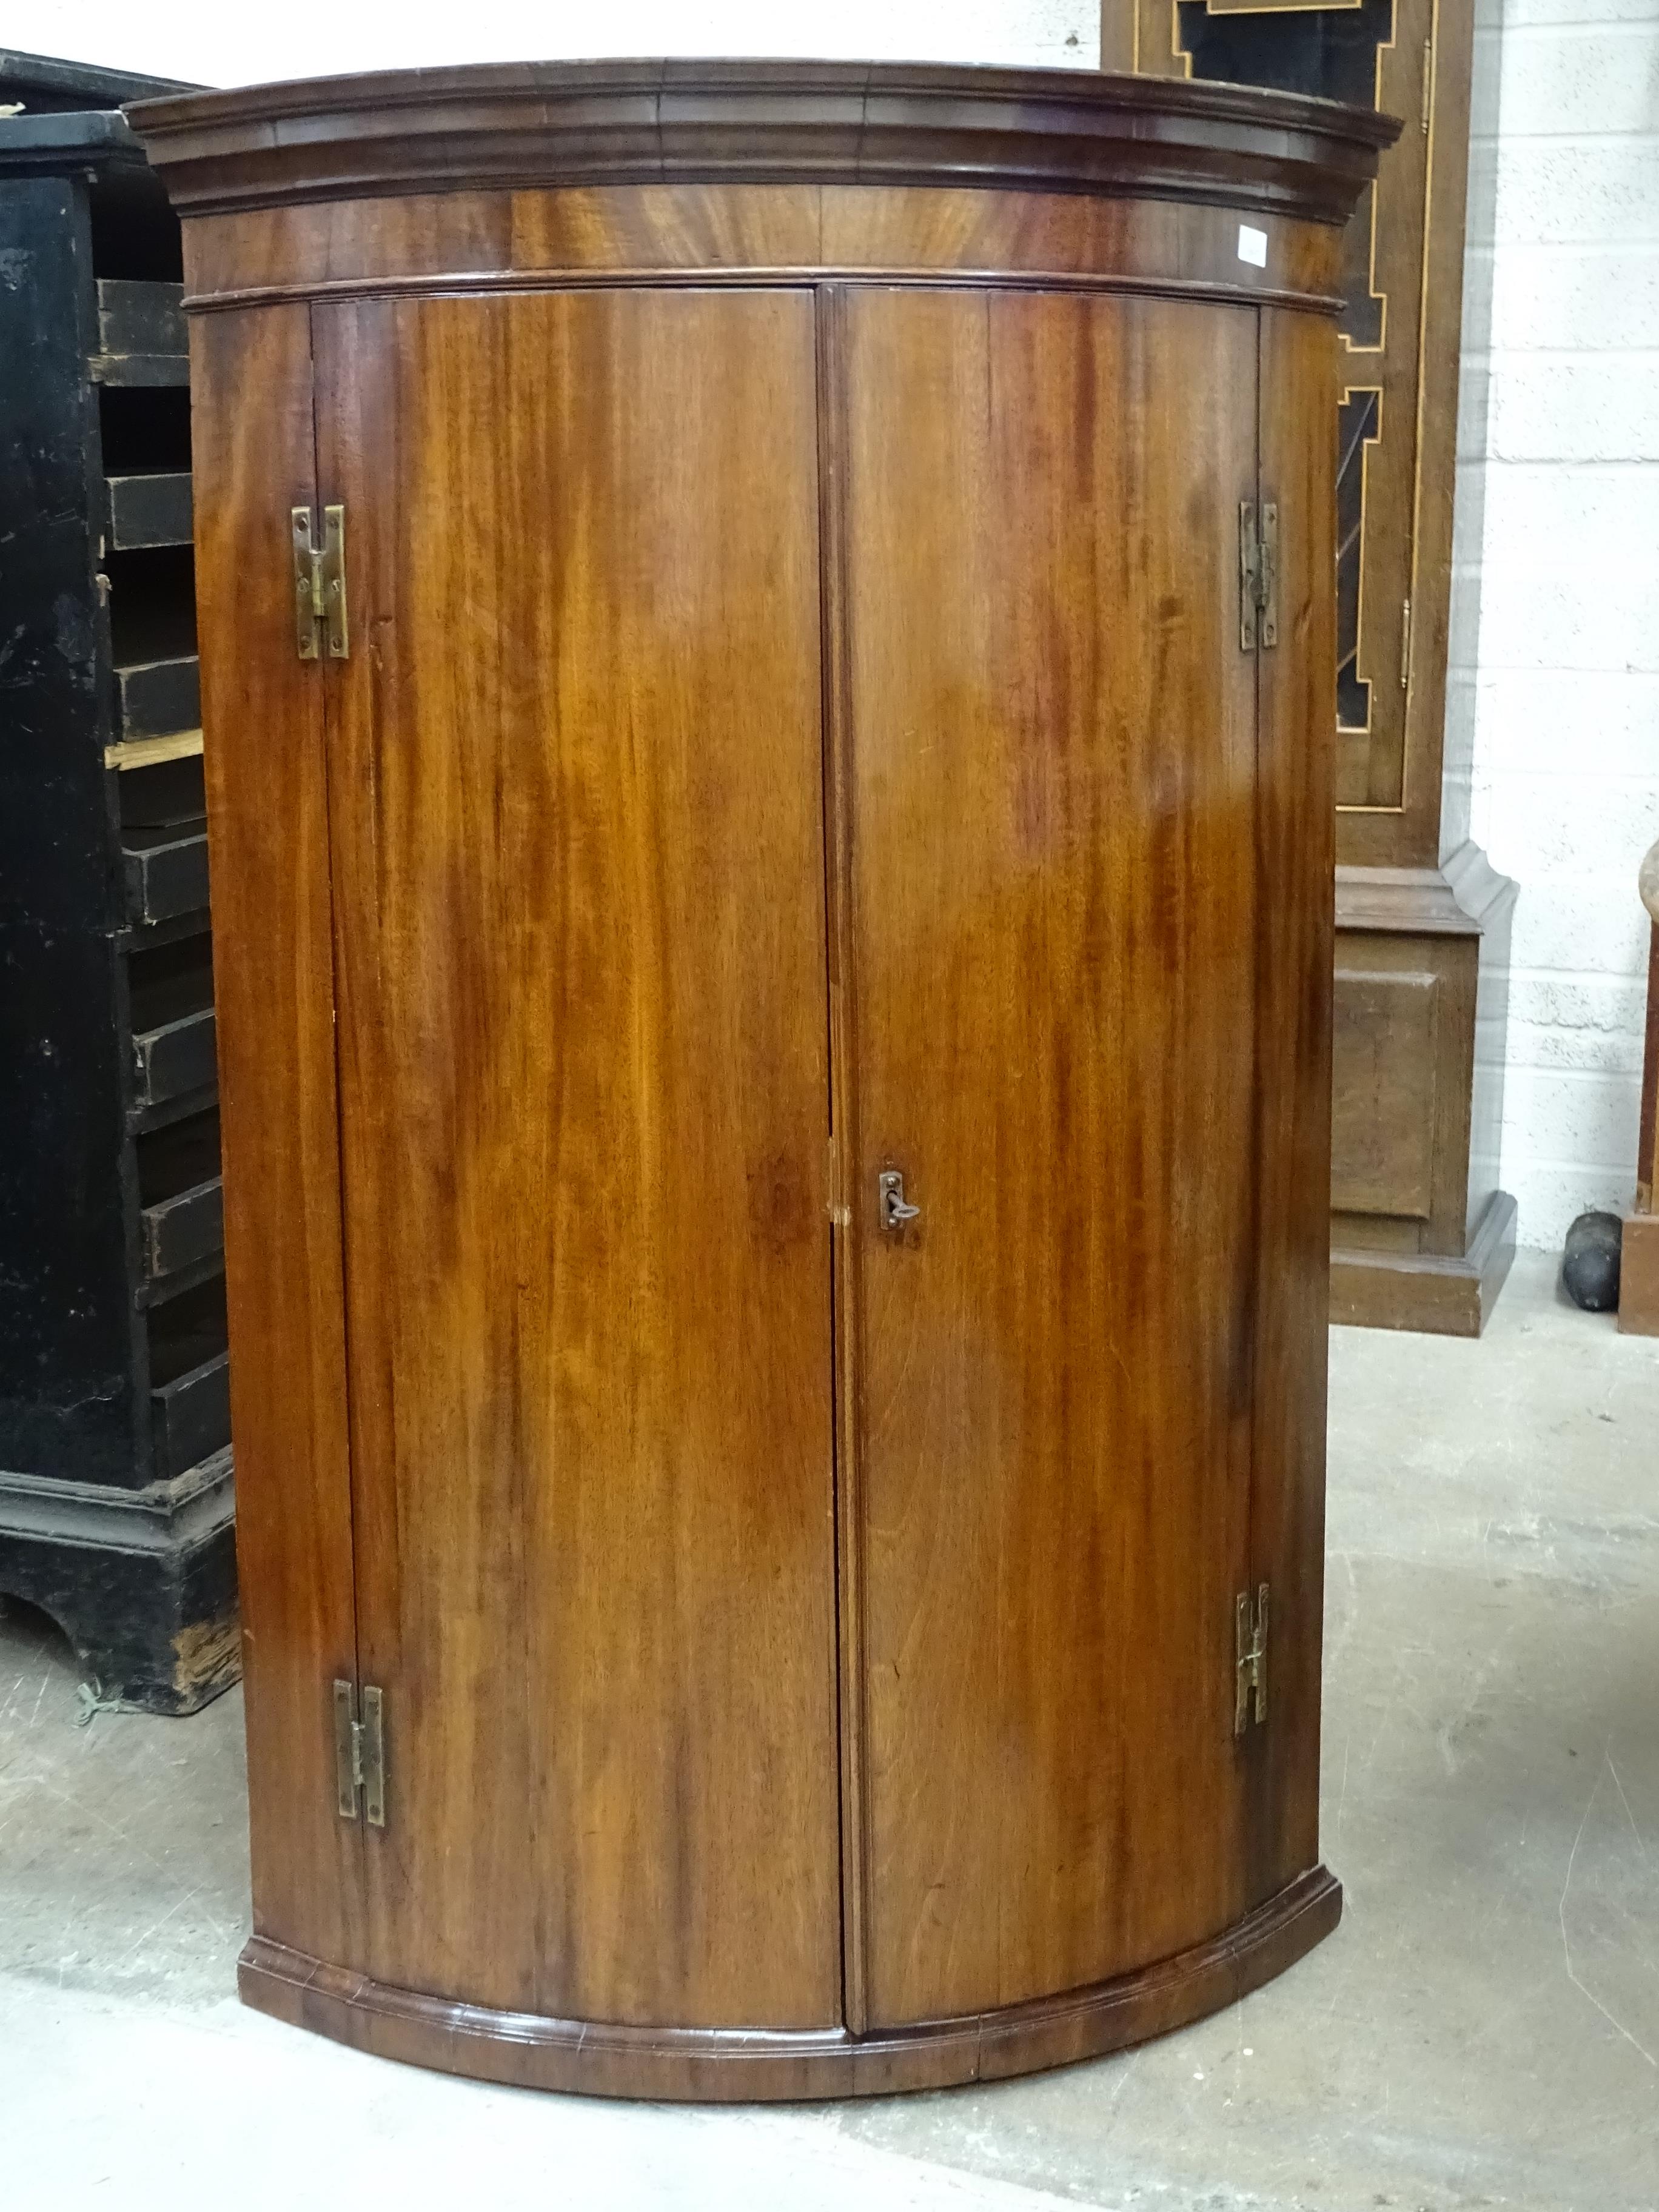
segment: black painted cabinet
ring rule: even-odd
[[[0,122],[0,1594],[39,1605],[66,1630],[97,1692],[154,1711],[189,1711],[234,1679],[238,1664],[211,961],[191,538],[190,416],[178,224],[115,103],[156,88],[155,81],[0,54],[0,103],[21,108]]]

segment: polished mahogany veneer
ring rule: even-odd
[[[514,2082],[690,2098],[839,2094],[993,2077],[1106,2051],[1235,1999],[1329,1930],[1340,1900],[1317,1849],[1332,911],[1333,440],[1339,228],[1394,126],[1316,101],[1077,73],[657,61],[408,73],[148,102],[133,119],[187,221],[202,669],[210,791],[257,1930],[241,1964],[249,2002],[380,2052]]]

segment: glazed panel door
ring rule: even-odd
[[[387,1820],[365,1832],[370,1972],[392,1984],[565,2018],[635,2023],[831,2024],[840,2014],[819,608],[813,320],[806,294],[624,290],[331,305],[314,310],[319,498],[346,506],[351,657],[328,673],[348,1316],[362,1675],[386,1693]]]
[[[953,2014],[1088,1984],[1202,1941],[1242,1911],[1245,1759],[1232,1731],[1234,1598],[1248,1580],[1255,1246],[1253,1094],[1256,976],[1255,656],[1239,645],[1238,503],[1255,494],[1257,319],[1255,311],[1079,294],[847,291],[837,307],[848,629],[843,722],[852,1216],[842,1285],[854,1358],[851,1540],[865,1681],[856,1764],[865,2002],[872,2024]],[[915,1218],[884,1228],[876,1182],[901,1170]]]

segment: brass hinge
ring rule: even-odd
[[[1400,666],[1400,685],[1402,690],[1408,690],[1411,663],[1413,605],[1408,596],[1402,602],[1401,662]]]
[[[1423,53],[1421,106],[1421,134],[1426,137],[1430,132],[1433,72],[1433,47],[1431,40],[1425,40]]]
[[[1279,561],[1279,518],[1276,502],[1244,502],[1239,507],[1240,647],[1242,651],[1275,647],[1277,643]]]
[[[1251,1700],[1254,1695],[1255,1723],[1264,1723],[1267,1707],[1267,1644],[1269,1618],[1269,1584],[1260,1584],[1253,1618],[1249,1591],[1238,1593],[1236,1601],[1236,1647],[1237,1659],[1234,1736],[1243,1735],[1249,1718]]]
[[[367,1823],[382,1828],[386,1824],[386,1771],[382,1691],[377,1686],[366,1686],[362,1692],[362,1717],[357,1717],[356,1687],[349,1680],[336,1679],[333,1688],[337,1808],[341,1818],[357,1819],[359,1791]]]
[[[316,545],[312,509],[296,506],[291,512],[297,655],[304,660],[319,658],[319,638],[325,641],[328,658],[349,658],[346,592],[343,505],[325,507],[322,546]]]

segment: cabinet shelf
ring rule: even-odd
[[[135,1300],[140,1309],[160,1309],[171,1301],[210,1282],[222,1280],[223,1273],[222,1251],[212,1249],[193,1260],[171,1265],[167,1272],[153,1277],[143,1273],[136,1285]]]
[[[119,743],[152,736],[166,736],[199,726],[201,717],[198,660],[194,653],[171,659],[116,666]]]
[[[172,1480],[222,1450],[228,1455],[229,1431],[228,1356],[224,1351],[173,1381],[152,1391],[150,1400],[156,1479]]]
[[[133,1036],[136,1103],[143,1109],[158,1105],[192,1091],[206,1089],[212,1082],[216,1063],[216,1032],[214,1010],[212,1006]]]
[[[145,1316],[151,1383],[149,1408],[155,1475],[160,1480],[174,1478],[224,1446],[229,1438],[228,1366],[223,1277],[216,1274],[190,1286],[168,1303],[152,1307]]]
[[[206,909],[209,900],[209,866],[205,823],[124,830],[122,843],[128,917],[135,925],[152,925]]]
[[[192,1273],[202,1275],[222,1264],[223,1237],[222,1191],[219,1170],[220,1133],[217,1111],[210,1108],[136,1139],[143,1279],[140,1297],[152,1300],[181,1288]]]
[[[109,548],[116,552],[190,544],[192,535],[191,480],[187,471],[155,471],[111,476],[106,480],[106,533]]]
[[[143,1211],[143,1270],[148,1282],[158,1283],[222,1254],[223,1212],[222,1179],[217,1175]]]
[[[155,387],[170,386],[188,386],[189,368],[187,356],[144,355],[120,356],[94,356],[88,361],[88,373],[94,383]]]

